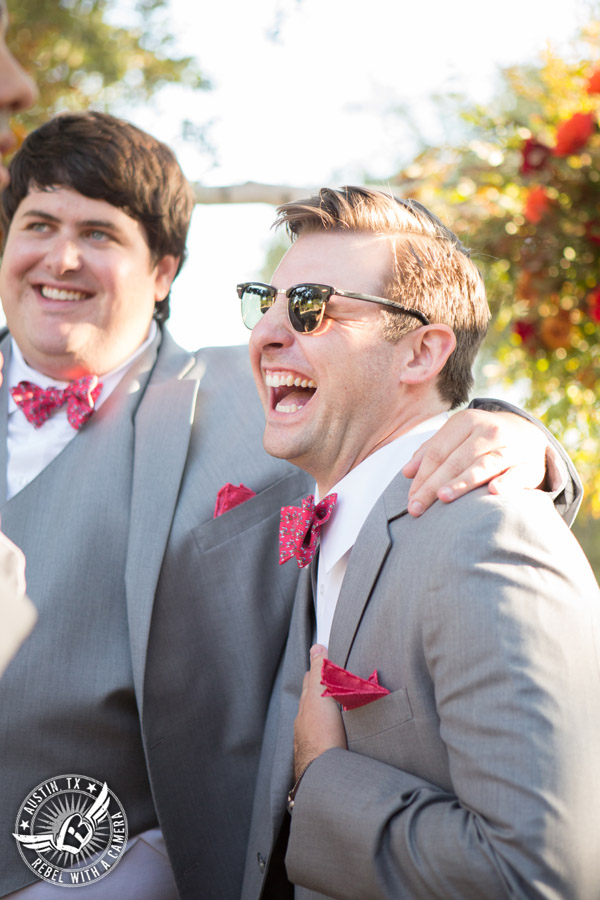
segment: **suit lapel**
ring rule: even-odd
[[[407,514],[408,491],[411,483],[399,473],[376,502],[360,532],[352,550],[333,619],[329,647],[329,658],[342,666],[346,665],[357,629],[391,545],[389,521]]]
[[[271,782],[271,810],[274,811],[273,826],[278,830],[281,813],[285,808],[286,797],[293,783],[293,728],[298,709],[299,700],[304,676],[309,667],[309,650],[312,643],[315,626],[314,603],[311,582],[314,562],[307,568],[303,569],[300,575],[286,649],[284,658],[279,710],[279,718],[276,743],[273,759],[273,772]]]
[[[184,374],[195,359],[191,356],[183,357],[179,350],[177,357],[179,371],[175,377],[170,365],[172,361],[170,351],[172,345],[167,335],[163,335],[163,342],[155,368],[138,408],[134,421],[135,437],[130,526],[125,577],[134,680],[140,709],[142,705],[146,650],[154,597],[172,522],[187,456],[199,384],[199,379],[180,380],[182,359],[185,359]],[[168,435],[168,453],[164,452]]]

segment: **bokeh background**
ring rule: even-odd
[[[276,204],[324,185],[375,184],[423,201],[461,235],[485,274],[494,320],[478,370],[477,394],[506,397],[528,407],[550,427],[574,458],[587,492],[575,531],[600,575],[600,129],[600,3],[587,0],[457,0],[453,4],[432,0],[409,4],[398,0],[222,0],[217,4],[191,3],[187,0],[10,0],[9,45],[40,86],[38,107],[14,121],[18,138],[57,111],[95,107],[128,118],[174,147],[198,195],[184,269],[174,287],[170,330],[186,348],[248,341],[240,321],[235,283],[257,277],[267,280],[286,243],[270,231]]]

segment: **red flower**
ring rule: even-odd
[[[551,201],[548,197],[543,187],[536,187],[531,190],[527,196],[524,209],[525,218],[530,222],[535,223],[539,223],[551,206]]]
[[[524,320],[517,320],[513,325],[513,330],[521,339],[524,344],[526,344],[534,340],[536,336],[535,326],[531,322]]]
[[[594,71],[588,80],[587,87],[587,93],[590,94],[596,93],[600,93],[600,68]]]
[[[589,310],[589,314],[592,319],[597,322],[600,322],[600,288],[598,288],[587,296],[587,302]]]
[[[596,219],[586,223],[585,229],[586,236],[589,241],[595,244],[600,245],[600,220]]]
[[[562,123],[558,128],[556,138],[556,144],[553,151],[554,155],[561,157],[570,155],[576,153],[584,147],[593,132],[595,125],[594,118],[592,113],[575,113],[571,118]]]
[[[522,163],[520,169],[521,174],[527,174],[533,171],[541,170],[546,164],[551,153],[551,149],[534,138],[528,138],[525,142],[522,148]]]
[[[572,327],[569,312],[565,310],[560,310],[556,316],[549,316],[541,320],[540,329],[540,337],[542,342],[548,349],[553,350],[561,348],[568,348],[571,344],[571,339]]]

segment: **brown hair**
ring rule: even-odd
[[[0,217],[6,234],[17,208],[32,188],[49,189],[58,186],[70,188],[89,198],[103,200],[122,210],[143,226],[154,263],[169,254],[180,258],[178,273],[186,256],[185,245],[194,202],[191,187],[184,176],[173,152],[164,144],[130,123],[101,112],[87,112],[79,114],[61,114],[47,122],[28,136],[10,164],[10,183],[1,194]],[[169,315],[169,296],[156,303],[154,317],[159,321],[166,321]]]
[[[379,296],[422,311],[431,322],[449,325],[456,335],[456,347],[438,377],[437,386],[440,396],[454,408],[466,401],[473,384],[472,367],[477,352],[487,330],[490,315],[481,274],[471,260],[469,252],[456,235],[425,207],[416,201],[399,199],[383,191],[360,187],[346,186],[337,190],[325,188],[309,199],[290,202],[278,207],[275,228],[284,224],[292,240],[301,234],[318,231],[354,231],[385,235],[394,238],[394,265],[377,289]],[[416,327],[414,318],[382,308],[384,339],[394,342]]]

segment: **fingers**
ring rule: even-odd
[[[450,418],[440,431],[421,446],[402,470],[405,477],[414,478],[410,489],[408,510],[411,515],[418,516],[428,509],[438,497],[447,502],[476,486],[474,480],[476,476],[472,468],[485,448],[490,446],[494,438],[493,434],[473,438],[473,430],[477,427],[477,423],[465,418],[460,413]],[[500,474],[497,468],[492,474]],[[476,440],[480,441],[479,445],[474,444]],[[483,473],[478,473],[481,478]]]
[[[488,482],[492,484],[490,489],[495,493],[508,489],[536,488],[545,478],[546,439],[542,431],[525,419],[512,413],[492,413],[481,410],[465,410],[452,417],[437,434],[423,445],[403,470],[407,478],[416,470],[409,494],[408,512],[414,516],[420,516],[436,499],[449,502]]]
[[[311,662],[311,669],[317,660],[322,660],[327,658],[327,649],[324,645],[316,644],[310,648],[309,654]]]
[[[310,668],[305,674],[303,681],[301,696],[301,703],[309,690],[320,690],[320,684],[322,664],[323,660],[327,657],[327,648],[322,645],[316,644],[311,647],[309,652],[310,660]]]
[[[305,674],[298,712],[294,726],[295,770],[297,778],[304,771],[310,761],[332,747],[346,747],[345,729],[338,706],[330,697],[322,697],[321,672],[323,659],[327,658],[327,649],[321,645],[314,645],[310,651],[310,670]]]

